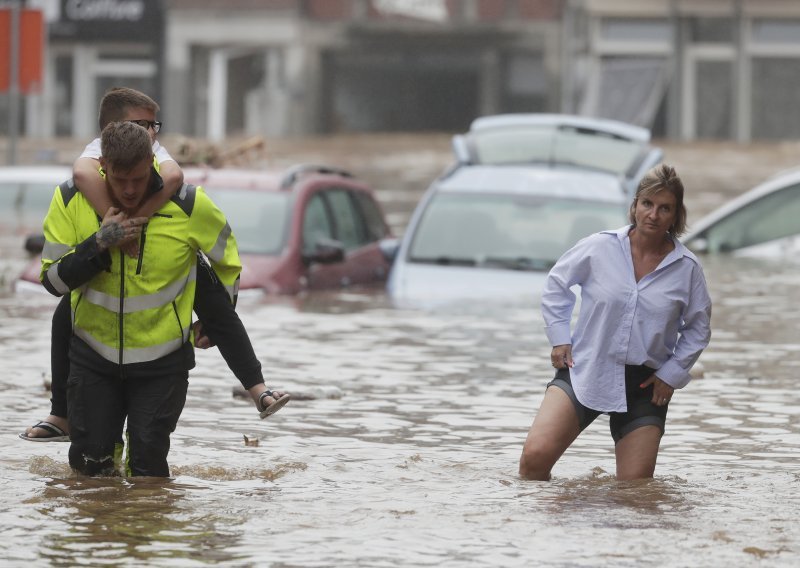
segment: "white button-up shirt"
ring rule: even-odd
[[[673,237],[675,247],[653,272],[636,281],[629,237],[630,225],[615,231],[604,231],[581,240],[561,257],[549,273],[542,296],[542,308],[546,333],[552,346],[571,344],[574,365],[570,370],[570,377],[577,398],[585,406],[603,412],[626,412],[625,365],[646,365],[657,370],[656,376],[674,388],[683,388],[690,380],[689,371],[710,340],[711,303],[702,269],[696,257]],[[570,322],[577,296],[569,289],[576,285],[580,287],[581,303],[575,333],[570,336]]]
[[[87,144],[79,158],[87,158],[98,159],[102,156],[101,147],[101,138],[96,138]],[[164,147],[157,141],[155,141],[152,146],[156,161],[159,165],[166,161],[175,161]]]

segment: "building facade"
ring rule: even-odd
[[[570,0],[565,9],[566,40],[565,91],[565,111],[620,119],[652,127],[656,135],[676,139],[731,139],[744,142],[756,139],[790,139],[800,137],[800,115],[794,110],[797,89],[800,85],[800,3],[788,0]]]
[[[235,135],[291,136],[334,132],[412,130],[462,130],[476,115],[508,111],[544,111],[558,108],[561,0],[27,0],[27,6],[44,9],[50,28],[43,93],[26,99],[25,134],[32,136],[89,136],[96,131],[96,108],[107,87],[122,84],[142,89],[161,102],[165,130],[218,140]]]
[[[390,0],[220,1],[172,0],[168,17],[166,104],[178,130],[217,139],[233,134],[296,135],[333,132],[415,130],[460,130],[479,114],[518,110],[545,111],[557,105],[558,85],[560,1],[556,0]]]
[[[71,136],[87,138],[95,134],[97,104],[108,86],[129,85],[149,93],[161,103],[165,131],[218,140],[241,135],[296,136],[324,133],[379,131],[463,131],[475,116],[506,112],[567,112],[619,119],[653,128],[657,136],[684,139],[779,139],[800,137],[800,117],[794,111],[794,88],[800,74],[800,3],[794,0],[27,0],[23,5],[44,10],[49,28],[42,92],[24,98],[23,134],[36,137]],[[8,125],[8,95],[0,95],[0,124]]]

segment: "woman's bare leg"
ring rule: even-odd
[[[560,388],[556,386],[551,386],[547,390],[526,439],[520,460],[519,473],[523,479],[549,481],[552,468],[565,451],[574,441],[580,433],[579,419],[574,406],[568,395]]]
[[[616,445],[615,451],[616,455],[616,471],[618,480],[628,480],[648,478],[652,478],[655,469],[662,432],[658,426],[648,425],[636,429],[624,436]]]

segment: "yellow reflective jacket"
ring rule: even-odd
[[[235,304],[241,265],[235,239],[225,217],[200,187],[186,185],[150,219],[142,230],[139,258],[131,258],[116,248],[98,253],[95,236],[102,222],[89,203],[70,180],[57,187],[44,223],[45,244],[42,256],[41,280],[48,291],[59,296],[71,291],[73,333],[105,360],[121,365],[155,361],[186,346],[190,336],[197,267],[197,250],[205,253]],[[153,181],[161,182],[154,169]]]

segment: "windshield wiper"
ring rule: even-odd
[[[439,256],[437,257],[411,257],[409,261],[414,262],[428,264],[461,266],[474,266],[477,264],[474,258],[459,258],[444,256]]]
[[[526,271],[549,271],[556,262],[552,260],[536,259],[525,257],[486,257],[481,264],[483,266],[494,266],[513,270]]]

